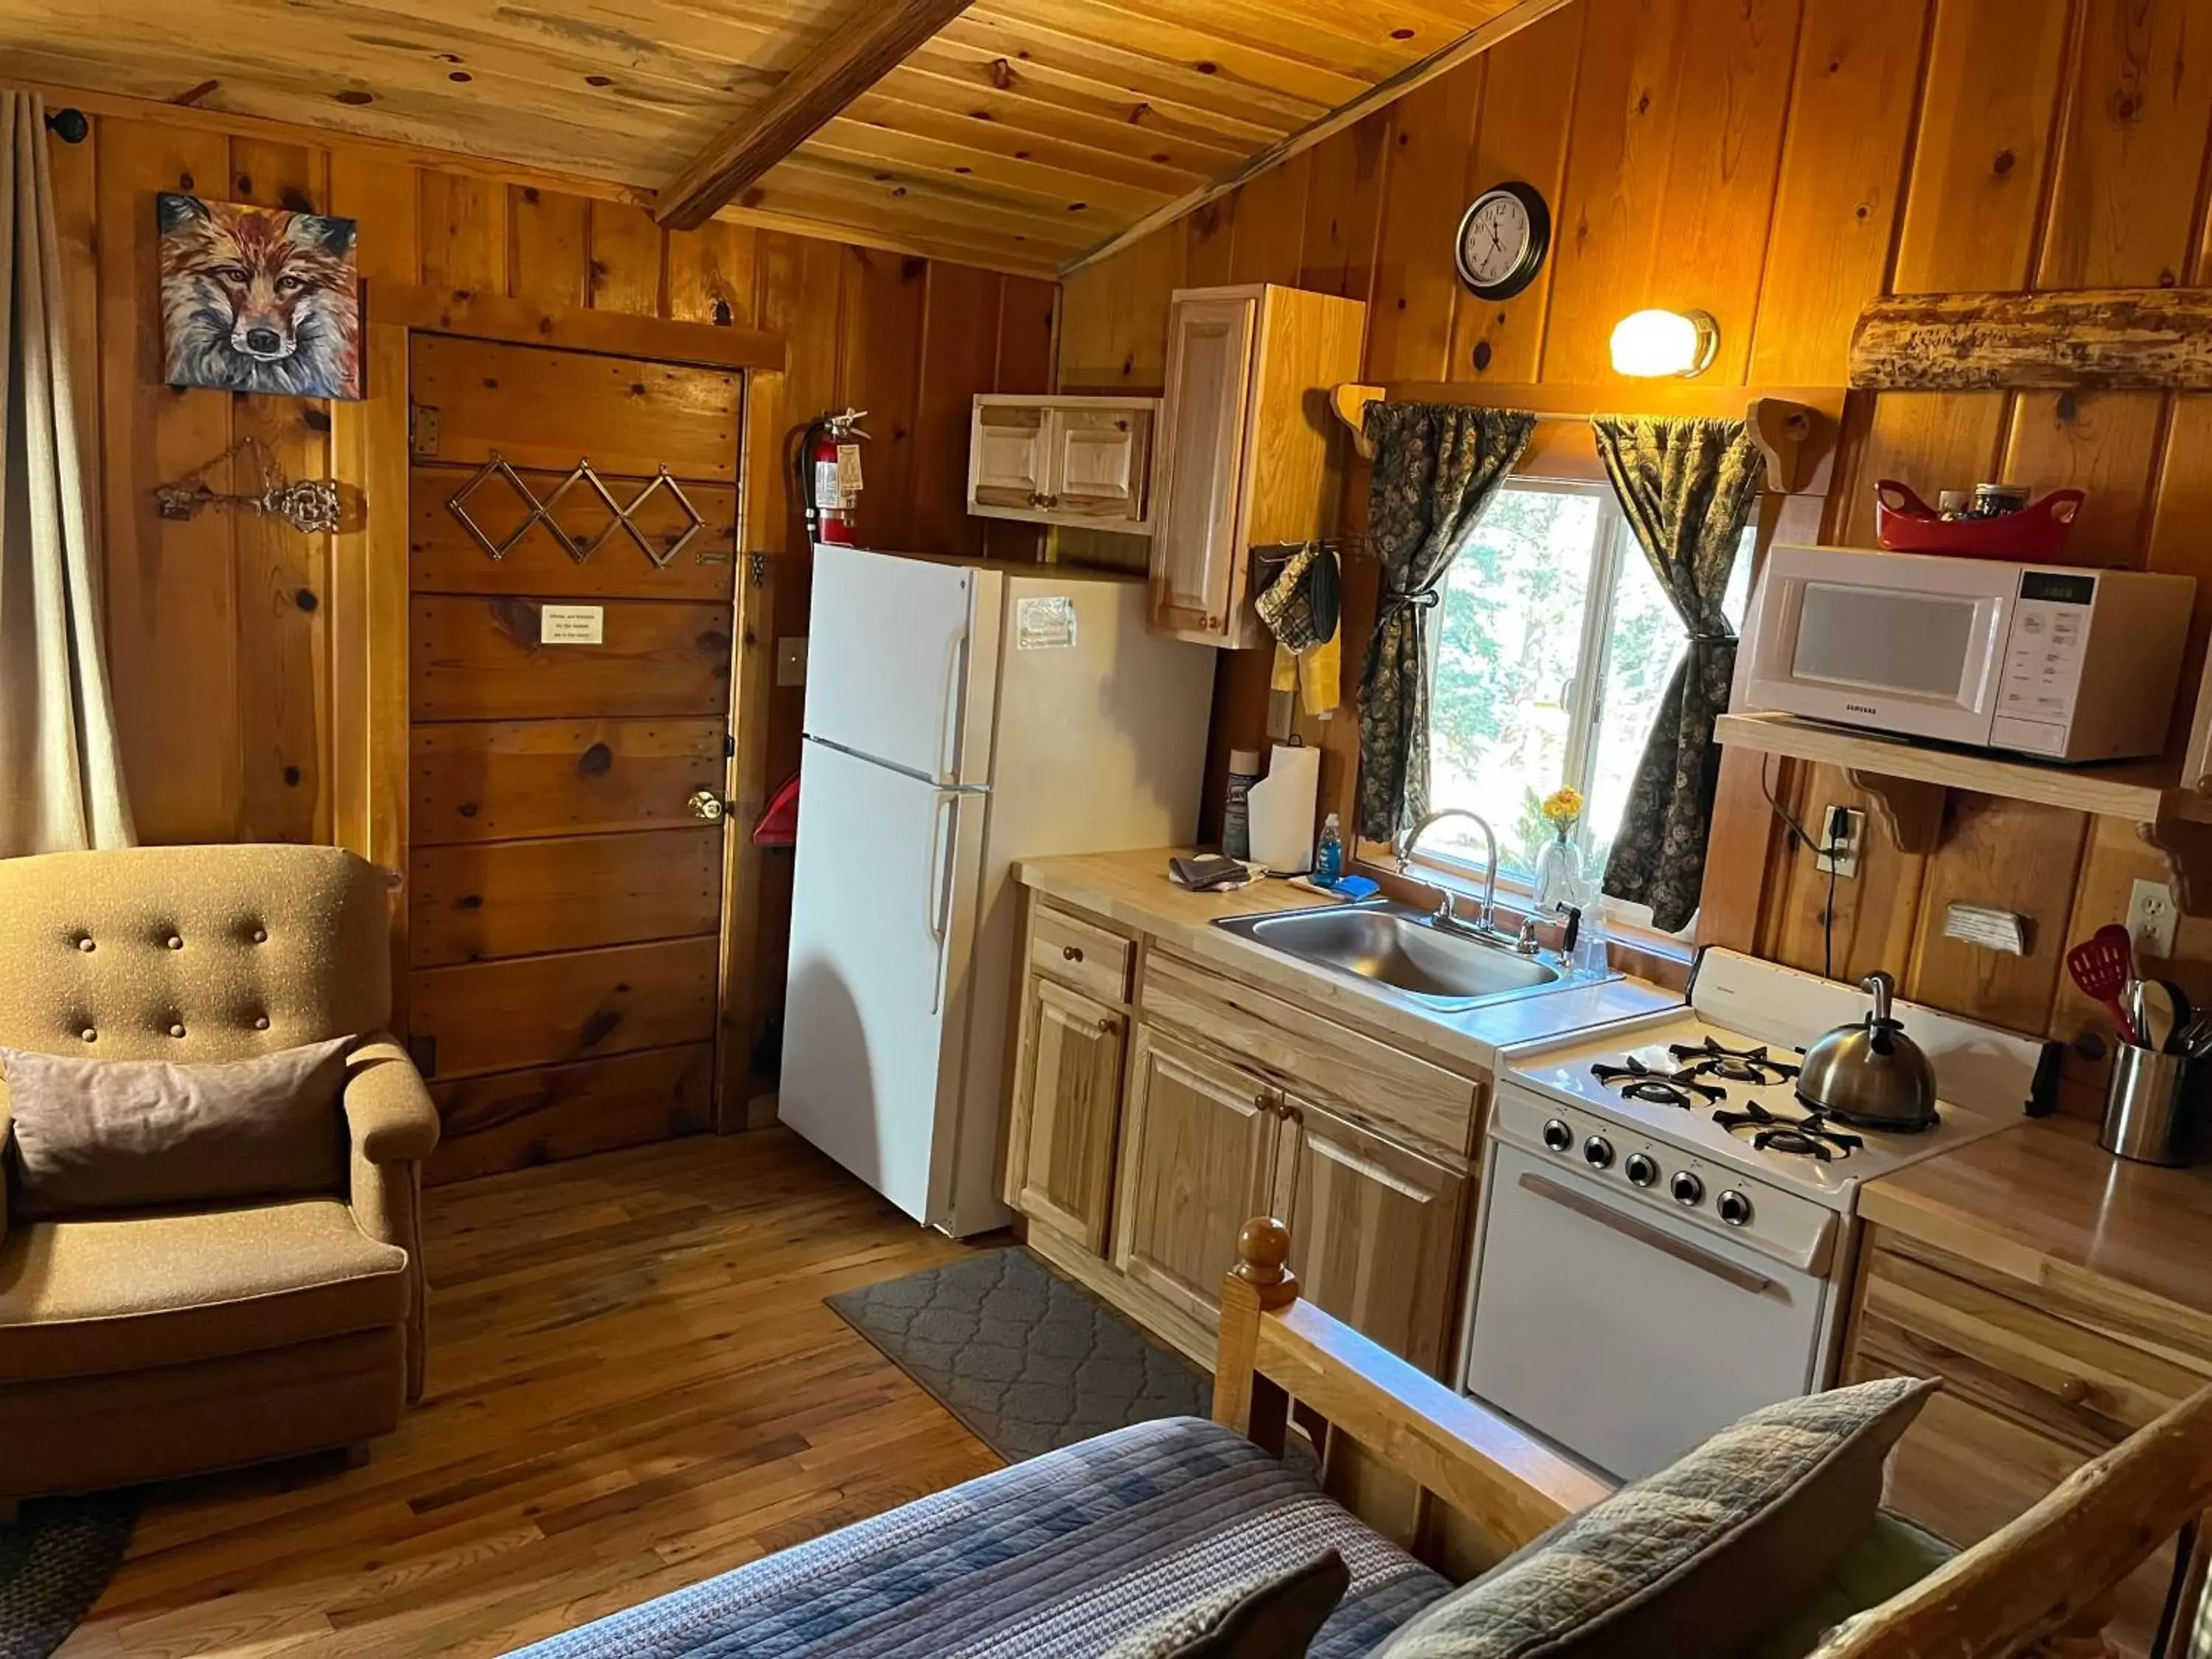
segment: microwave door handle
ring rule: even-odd
[[[1518,1178],[1518,1187],[1752,1294],[1764,1293],[1772,1281],[1722,1256],[1670,1234],[1638,1217],[1532,1172],[1523,1172]]]

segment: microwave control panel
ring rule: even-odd
[[[2030,571],[2023,574],[2006,646],[1993,738],[2001,746],[2050,754],[2064,753],[2079,688],[2097,578],[2088,574]]]

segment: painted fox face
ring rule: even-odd
[[[353,256],[356,227],[352,220],[237,205],[210,204],[188,196],[164,193],[159,198],[163,307],[170,383],[215,386],[235,391],[344,398],[359,397],[357,351],[358,303]]]

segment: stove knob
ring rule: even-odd
[[[1656,1184],[1660,1172],[1655,1162],[1646,1153],[1636,1152],[1625,1160],[1624,1170],[1629,1182],[1636,1187],[1648,1188]]]
[[[1676,1172],[1670,1184],[1670,1193],[1677,1202],[1686,1206],[1695,1206],[1702,1201],[1704,1194],[1703,1181],[1693,1173],[1685,1170]]]
[[[1542,1139],[1547,1147],[1555,1152],[1565,1152],[1572,1147],[1573,1133],[1569,1125],[1556,1118],[1546,1122],[1542,1130]]]
[[[1751,1220],[1752,1208],[1750,1201],[1739,1192],[1729,1190],[1721,1194],[1716,1202],[1716,1212],[1723,1223],[1735,1227],[1742,1227]]]
[[[1610,1167],[1614,1159],[1614,1151],[1610,1142],[1601,1136],[1593,1135],[1584,1141],[1583,1151],[1585,1160],[1593,1168],[1602,1170]]]

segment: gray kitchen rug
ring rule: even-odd
[[[1058,1276],[1024,1248],[1008,1248],[827,1297],[825,1303],[1009,1462],[1021,1461],[1139,1421],[1211,1413],[1211,1380],[1183,1358],[1144,1334],[1089,1291]]]
[[[127,1491],[82,1497],[37,1498],[24,1501],[18,1522],[0,1525],[0,1659],[47,1659],[84,1618],[106,1589],[130,1543],[140,1505],[137,1493]]]

